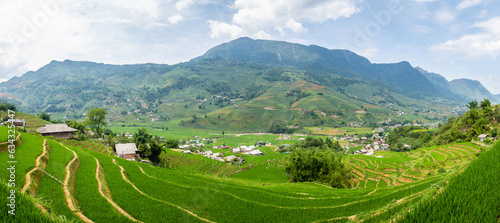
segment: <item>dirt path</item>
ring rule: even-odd
[[[365,196],[365,197],[370,195],[376,192],[377,190],[378,189],[374,189],[374,190],[370,192],[366,195]],[[378,181],[377,184],[378,186]]]
[[[25,179],[25,184],[22,189],[21,192],[21,193],[25,193],[26,191],[29,187],[31,183],[31,175],[32,173],[40,168],[40,163],[41,157],[45,156],[46,154],[46,143],[47,143],[46,139],[44,139],[43,144],[43,150],[42,154],[37,157],[36,160],[35,167],[27,173],[26,172]]]
[[[361,168],[354,165],[350,163],[347,164],[347,162],[345,165],[352,168],[357,170],[362,173],[363,173],[362,177],[364,174],[365,172],[366,174],[366,171],[362,169]]]
[[[380,160],[380,162],[383,166],[384,165],[391,167],[395,169],[399,169],[400,168],[393,165],[385,163],[383,163],[383,160]]]
[[[422,180],[427,178],[424,177],[420,177],[407,175],[403,173],[401,176],[412,179],[412,178],[418,180]]]
[[[401,167],[406,167],[408,166],[397,163],[393,162],[394,165],[397,165]]]
[[[440,147],[436,149],[444,153],[449,154],[453,157],[451,158],[456,158],[456,156],[453,152],[449,151],[447,151],[443,148]]]
[[[440,152],[442,151],[433,150],[433,152],[440,154],[445,156],[445,159],[441,162],[445,162],[447,160],[448,156],[448,154],[446,153]]]
[[[100,180],[99,178],[99,174],[100,164],[96,158],[95,158],[97,166],[96,169],[96,177],[98,184],[98,189],[100,194],[120,213],[126,217],[132,220],[132,221],[139,222],[141,222],[134,218],[125,211],[120,207],[110,198],[104,194],[103,189],[103,185]]]
[[[469,146],[456,144],[454,146],[460,147],[463,148],[467,148],[473,150],[474,152],[478,152],[479,150],[479,149]]]
[[[402,175],[398,177],[398,180],[404,183],[411,183],[415,181],[413,180],[412,179],[403,177],[403,175]]]
[[[450,146],[449,148],[462,151],[467,153],[469,156],[471,153],[472,152],[464,148],[456,147],[452,147]]]
[[[354,215],[352,216],[339,217],[328,219],[322,220],[311,222],[313,223],[328,222],[334,221],[336,220],[340,220],[346,218],[347,218],[352,221],[356,218],[356,215]]]
[[[368,161],[371,165],[375,167],[375,169],[379,169],[379,167],[378,163],[374,164],[370,159],[362,157],[357,158],[360,160],[364,160],[366,164],[366,161]]]
[[[439,164],[439,162],[435,160],[435,159],[430,152],[429,154],[426,155],[429,155],[431,157],[433,162],[437,164]]]
[[[361,159],[358,159],[354,157],[351,158],[357,161],[363,162],[367,167],[369,166],[367,162]]]
[[[380,177],[380,179],[384,180],[388,186],[391,186],[391,181],[388,179],[384,177]]]
[[[113,163],[119,167],[121,171],[122,178],[128,183],[136,190],[143,195],[153,200],[164,203],[177,208],[205,222],[211,222],[213,223],[213,221],[200,217],[192,212],[181,207],[162,200],[151,197],[140,190],[125,176],[125,172],[124,168],[116,163],[115,159],[113,159]]]
[[[78,210],[76,208],[73,203],[73,199],[71,196],[68,185],[71,173],[71,167],[74,162],[78,159],[76,152],[75,152],[64,145],[60,143],[58,143],[62,146],[73,153],[74,156],[72,160],[66,165],[65,169],[66,173],[65,178],[63,184],[63,190],[66,198],[66,202],[70,210],[74,212],[77,216],[87,223],[91,223],[94,221],[92,221],[85,216]]]

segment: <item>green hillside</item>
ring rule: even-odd
[[[282,165],[283,159],[289,154],[277,153],[274,146],[260,148],[265,156],[252,156],[240,154],[246,161],[242,166],[235,166],[194,154],[184,154],[177,150],[166,150],[161,156],[163,163],[160,167],[116,158],[93,142],[80,142],[22,134],[24,141],[16,150],[16,158],[23,161],[16,164],[16,191],[22,191],[19,199],[29,199],[38,206],[27,206],[36,213],[47,209],[58,219],[62,218],[79,222],[89,219],[94,222],[130,222],[134,221],[153,222],[314,222],[336,221],[345,222],[350,220],[371,222],[388,221],[404,213],[409,208],[438,193],[450,176],[460,173],[463,168],[481,152],[482,148],[469,143],[464,143],[422,148],[414,151],[402,153],[387,151],[377,152],[377,156],[349,155],[342,156],[342,162],[349,171],[349,189],[335,189],[315,182],[289,183]],[[218,138],[217,144],[246,145],[262,137],[257,135]],[[0,167],[6,169],[8,153],[0,153]],[[9,178],[7,171],[1,171],[0,178],[4,181]],[[227,149],[218,151],[230,155],[234,154]],[[64,201],[69,196],[73,206]],[[268,141],[276,136],[265,136]],[[22,219],[31,219],[29,214]],[[3,211],[2,218],[8,215]]]
[[[435,136],[428,144],[444,144],[459,141],[465,141],[478,140],[478,136],[483,134],[490,138],[485,141],[490,141],[498,138],[498,134],[500,115],[500,105],[492,106],[489,100],[479,102],[473,101],[469,103],[470,110],[461,116],[457,117],[450,117],[445,125],[439,130],[435,132]]]
[[[495,103],[495,104],[500,102],[500,98],[497,96],[492,94],[478,81],[463,78],[461,79],[456,79],[451,81],[447,81],[444,77],[438,74],[429,72],[419,67],[415,68],[421,73],[439,89],[437,90],[445,94],[456,94],[456,100],[479,100],[488,99]]]
[[[500,143],[496,143],[491,150],[485,152],[476,160],[471,163],[463,173],[450,180],[449,184],[443,192],[437,195],[436,199],[428,199],[403,217],[400,222],[500,222],[500,194],[496,192],[500,191],[500,176],[498,173],[500,170]]]
[[[27,129],[32,130],[37,129],[35,128],[41,127],[46,124],[49,124],[50,122],[44,120],[34,115],[24,113],[20,112],[16,112],[15,115],[15,119],[25,120],[26,126]],[[0,117],[2,117],[3,118],[8,116],[8,113],[3,111],[0,111]]]
[[[281,41],[255,40],[244,37],[232,41],[218,46],[211,49],[201,57],[194,59],[206,58],[210,58],[218,56],[231,60],[246,61],[250,61],[262,64],[287,67],[303,70],[309,70],[326,73],[332,73],[347,77],[355,77],[379,81],[393,87],[403,93],[414,97],[433,96],[437,96],[438,93],[434,85],[415,69],[407,62],[403,62],[394,64],[373,64],[365,58],[346,50],[329,50],[315,45],[307,46],[297,44],[293,44]]]
[[[391,64],[373,64],[364,58],[346,50],[330,50],[316,46],[306,46],[284,42],[257,40],[242,38],[215,47],[202,56],[189,62],[172,65],[156,64],[112,65],[89,62],[65,61],[53,61],[40,69],[0,84],[0,93],[22,111],[33,114],[43,112],[52,114],[52,119],[83,119],[86,112],[91,108],[102,107],[109,111],[111,124],[121,126],[136,125],[154,127],[172,126],[184,119],[188,127],[219,129],[226,127],[231,129],[259,131],[268,128],[270,123],[312,125],[336,125],[353,122],[358,124],[394,119],[404,120],[415,119],[430,122],[439,122],[444,117],[458,114],[461,108],[457,108],[462,102],[449,92],[442,92],[416,69],[406,62]],[[207,120],[191,121],[194,115],[201,117],[207,116]]]

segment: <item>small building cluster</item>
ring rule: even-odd
[[[283,136],[275,139],[276,140],[293,140],[295,139],[288,135],[281,135]]]
[[[231,148],[231,152],[236,153],[240,153],[250,155],[264,155],[259,149],[255,149],[256,147],[252,145],[253,146],[249,146],[243,145],[243,146]]]
[[[234,160],[237,159],[239,163],[243,163],[246,161],[242,158],[234,155],[231,155],[226,157],[225,158],[223,153],[214,153],[214,152],[210,150],[206,151],[198,151],[198,150],[194,152],[198,154],[199,154],[211,159],[217,160],[223,162],[229,163]],[[183,151],[183,153],[191,153],[188,151]]]
[[[200,140],[201,139],[197,139],[183,140],[179,140],[179,144],[185,144],[178,147],[181,149],[187,149],[193,147],[193,148],[200,147],[204,147],[207,145],[204,143],[211,143],[211,139],[207,138],[203,138]],[[196,138],[202,138],[199,136],[193,136]]]
[[[375,150],[376,151],[383,150],[388,150],[390,145],[386,144],[385,137],[385,135],[381,136],[377,134],[376,134],[369,138],[365,137],[357,138],[358,137],[353,137],[349,140],[352,141],[358,141],[363,144],[369,141],[371,141],[371,143],[367,144],[360,150],[354,152],[354,154],[374,155]]]

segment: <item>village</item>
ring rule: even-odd
[[[215,145],[219,137],[208,137],[194,136],[190,139],[184,139],[178,140],[178,148],[173,148],[185,154],[200,155],[215,160],[236,165],[242,165],[245,161],[244,156],[262,156],[265,154],[257,147],[276,147],[276,151],[281,151],[277,148],[290,148],[294,141],[301,141],[305,140],[306,135],[294,134],[296,135],[280,134],[273,140],[278,141],[284,140],[284,143],[279,142],[271,143],[262,141],[258,141],[251,145],[226,146],[225,144],[219,145]],[[436,128],[439,126],[434,123],[429,124],[409,123],[402,123],[389,126],[373,128],[373,133],[336,136],[326,136],[332,139],[340,142],[344,150],[344,154],[357,154],[371,156],[375,156],[377,151],[385,151],[390,150],[390,146],[386,141],[390,130],[395,128],[413,126],[428,128]],[[128,132],[120,133],[131,143],[116,143],[111,148],[115,156],[133,161],[145,162],[146,163],[151,161],[141,158],[141,151],[137,148],[136,144],[129,141],[133,140],[133,134]],[[47,124],[35,130],[43,136],[51,136],[68,139],[73,137],[72,133],[78,132],[78,129],[72,128],[63,122],[58,124]],[[17,119],[12,123],[19,127],[24,127],[27,122],[23,119],[21,120]],[[478,137],[482,141],[488,138],[488,135],[483,134]],[[354,123],[350,123],[351,128],[358,128],[362,127]],[[411,149],[411,145],[403,144],[402,148]],[[270,135],[266,133],[250,134],[253,135]],[[392,120],[389,119],[383,122],[389,124]],[[161,136],[158,140],[165,140],[165,137]],[[248,134],[235,134],[236,137]],[[297,128],[298,126],[291,125],[290,128]],[[289,153],[289,150],[284,150],[283,153]],[[324,130],[320,127],[315,130]],[[92,135],[92,132],[86,132]]]

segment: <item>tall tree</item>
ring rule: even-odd
[[[38,114],[38,117],[42,119],[50,122],[51,118],[49,114],[42,112],[44,113]]]
[[[491,101],[488,99],[483,99],[485,100],[481,101],[480,106],[483,110],[484,109],[490,107],[491,107]]]
[[[148,133],[147,132],[145,128],[140,128],[142,129],[138,129],[138,131],[134,133],[133,134],[133,139],[137,147],[138,145],[138,148],[141,144],[145,144],[152,139],[152,135]]]
[[[478,107],[478,103],[477,100],[475,100],[470,102],[465,106],[467,107],[471,110],[476,109]]]
[[[101,136],[102,131],[102,127],[106,125],[107,123],[105,119],[106,117],[107,112],[105,109],[101,108],[93,108],[95,109],[90,109],[87,113],[86,125],[90,127],[98,136]]]
[[[160,159],[159,157],[162,151],[162,149],[163,145],[158,143],[154,140],[150,140],[149,147],[150,145],[150,152],[149,159],[155,164],[156,164],[160,163]]]
[[[64,122],[68,125],[68,126],[79,130],[79,133],[85,133],[85,128],[86,126],[82,123],[75,120],[68,120]]]

